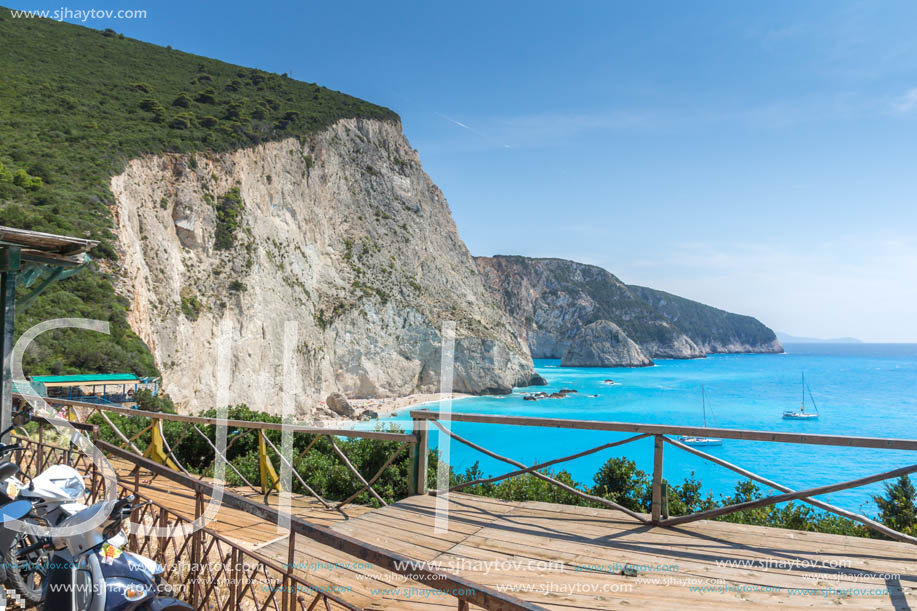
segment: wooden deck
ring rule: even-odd
[[[788,608],[917,609],[917,547],[903,543],[704,521],[673,528],[651,528],[620,512],[532,502],[508,502],[454,492],[449,498],[449,533],[434,534],[435,496],[415,496],[381,509],[352,506],[343,511],[330,511],[305,498],[294,499],[293,514],[419,561],[441,563],[435,567],[552,609],[725,609],[773,606]],[[456,609],[457,599],[303,537],[297,537],[294,562],[308,582],[332,589],[348,602],[370,609]],[[244,512],[223,507],[210,527],[228,538],[239,540],[280,563],[288,562],[288,538],[275,525]],[[174,482],[141,474],[141,493],[189,517],[194,511],[194,496]]]

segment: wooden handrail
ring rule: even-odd
[[[452,413],[450,417],[453,422],[463,422],[507,425],[637,433],[646,433],[654,435],[699,436],[743,440],[847,447],[903,450],[917,450],[917,439],[906,439],[789,433],[753,430],[709,428],[671,425],[560,419],[460,413]],[[410,415],[416,420],[439,420],[439,412],[432,410],[413,410]]]
[[[349,429],[337,429],[299,425],[286,425],[281,423],[235,420],[226,420],[227,427],[236,428],[246,428],[266,430],[285,431],[310,434],[331,435],[340,437],[363,438],[411,443],[416,443],[416,438],[413,434],[379,431],[364,431]],[[216,419],[211,417],[193,416],[160,412],[154,412],[58,398],[42,397],[48,403],[72,406],[109,412],[134,417],[148,417],[162,420],[209,425],[216,425]],[[25,398],[19,394],[13,394],[15,398]]]
[[[671,439],[667,435],[713,437],[757,441],[864,448],[907,450],[917,450],[917,440],[827,435],[812,435],[733,429],[700,428],[664,425],[508,416],[480,414],[450,414],[449,421],[601,431],[639,433],[638,437],[627,438],[622,444],[651,435],[654,439],[654,458],[651,489],[652,495],[650,520],[646,519],[632,511],[619,506],[614,507],[640,520],[654,525],[668,527],[704,519],[709,519],[759,507],[796,500],[804,502],[860,523],[891,538],[908,543],[917,544],[917,538],[897,531],[859,514],[842,509],[810,497],[848,489],[916,472],[916,464],[857,479],[800,491],[794,490]],[[668,517],[666,484],[663,478],[663,449],[666,442],[686,451],[765,484],[783,493],[758,499],[676,517]],[[416,410],[411,412],[415,434],[427,434],[430,422],[444,434],[487,455],[523,468],[522,463],[501,456],[455,434],[440,423],[438,410]],[[608,500],[577,491],[539,472],[536,465],[482,481],[495,481],[520,474],[527,473],[581,496],[605,504],[611,504]],[[591,453],[609,446],[607,444],[583,453]],[[566,457],[545,464],[559,463],[572,457]]]

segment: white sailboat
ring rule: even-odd
[[[681,436],[677,439],[682,443],[693,446],[722,446],[722,439],[708,437],[706,436]],[[707,429],[706,418],[705,391],[702,384],[702,400],[704,424],[704,429]]]
[[[819,416],[816,404],[810,390],[807,387],[803,372],[802,377],[802,400],[800,408],[798,411],[783,411],[783,419],[804,420],[808,420],[817,419]],[[807,388],[808,390],[812,405],[814,411],[806,411],[805,399]]]

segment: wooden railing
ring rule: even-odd
[[[260,488],[266,502],[268,495],[281,489],[281,482],[270,456],[275,456],[280,464],[288,469],[304,490],[327,509],[339,509],[353,502],[365,491],[382,505],[388,504],[372,486],[406,449],[412,462],[408,484],[409,493],[413,494],[417,489],[417,436],[413,434],[385,431],[368,431],[242,420],[225,420],[225,426],[235,432],[222,454],[200,427],[218,425],[216,418],[155,412],[56,398],[45,398],[46,403],[64,408],[69,419],[75,422],[84,422],[93,414],[98,414],[121,441],[120,447],[129,448],[132,452],[190,476],[189,472],[177,457],[175,449],[195,435],[201,437],[213,452],[213,457],[205,471],[219,458],[246,485],[253,489]],[[322,437],[328,440],[334,453],[346,468],[362,486],[346,498],[336,501],[326,499],[309,485],[299,472],[298,467]],[[337,443],[336,438],[358,438],[394,442],[399,444],[376,472],[367,478],[356,468]],[[256,434],[258,442],[260,480],[257,485],[244,476],[225,456],[225,452],[247,434]],[[306,447],[294,457],[285,457],[264,431],[282,431],[297,435],[307,434],[314,436]],[[110,414],[149,419],[149,424],[129,438],[111,421]],[[168,440],[163,429],[163,422],[178,422],[188,424],[177,439]],[[137,447],[137,440],[148,431],[152,439],[144,450]],[[13,395],[22,400],[22,395]]]
[[[917,538],[892,529],[863,515],[840,508],[811,497],[857,487],[917,472],[917,463],[856,479],[797,491],[671,438],[677,436],[693,436],[764,442],[917,451],[917,439],[901,439],[792,433],[647,424],[507,416],[480,414],[449,414],[448,421],[499,425],[632,433],[632,437],[607,443],[566,456],[531,466],[498,454],[454,433],[442,422],[438,411],[416,410],[411,412],[418,441],[419,470],[425,474],[429,443],[429,431],[435,429],[452,439],[495,459],[518,468],[499,476],[478,479],[453,486],[448,491],[455,491],[478,484],[489,483],[524,474],[530,474],[581,498],[621,511],[644,523],[666,527],[712,518],[784,502],[798,500],[862,524],[893,539],[917,545]],[[556,480],[541,472],[544,468],[651,437],[654,450],[651,511],[648,516],[622,506],[608,499],[592,495]],[[662,474],[665,445],[670,445],[723,467],[778,491],[778,494],[681,516],[669,517],[664,482]],[[419,493],[429,493],[425,478],[419,485]]]
[[[134,464],[133,477],[118,482],[119,496],[131,494],[150,502],[145,508],[138,509],[131,521],[146,527],[129,537],[130,549],[154,559],[164,566],[175,595],[200,610],[241,610],[312,611],[321,603],[327,611],[335,608],[358,609],[343,598],[309,581],[294,571],[293,551],[300,536],[457,598],[458,611],[467,611],[471,605],[494,611],[544,611],[543,607],[451,574],[417,565],[415,559],[364,542],[251,499],[142,455],[136,448],[120,447],[98,439],[99,426],[73,421],[72,426],[93,436],[95,445],[106,455]],[[290,530],[287,564],[281,565],[228,539],[205,527],[184,538],[155,536],[154,527],[167,528],[172,532],[181,533],[205,514],[205,501],[215,497],[222,507],[243,511],[273,524],[282,524]],[[18,436],[16,440],[26,448],[17,459],[24,472],[32,476],[53,464],[69,464],[83,471],[90,480],[90,498],[94,500],[103,494],[105,481],[92,461],[75,447],[68,448]],[[138,476],[140,469],[180,484],[195,496],[195,516],[184,516],[147,496]],[[364,437],[401,443],[396,454],[406,445],[416,447],[419,435],[366,431],[341,430],[293,426],[294,432],[343,437]],[[215,424],[213,419],[113,408],[127,415],[198,424]],[[229,420],[227,426],[260,430],[282,430],[280,424]],[[54,399],[69,406],[110,411],[111,407]],[[227,574],[224,567],[239,567],[247,565],[245,574]],[[372,485],[374,477],[363,481],[366,490]],[[43,426],[39,426],[38,438],[44,437]],[[419,466],[421,457],[412,451]]]

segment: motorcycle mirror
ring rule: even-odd
[[[18,520],[24,517],[31,511],[32,507],[31,502],[23,500],[19,500],[17,501],[13,501],[4,505],[0,506],[0,523],[4,523],[15,520]]]

